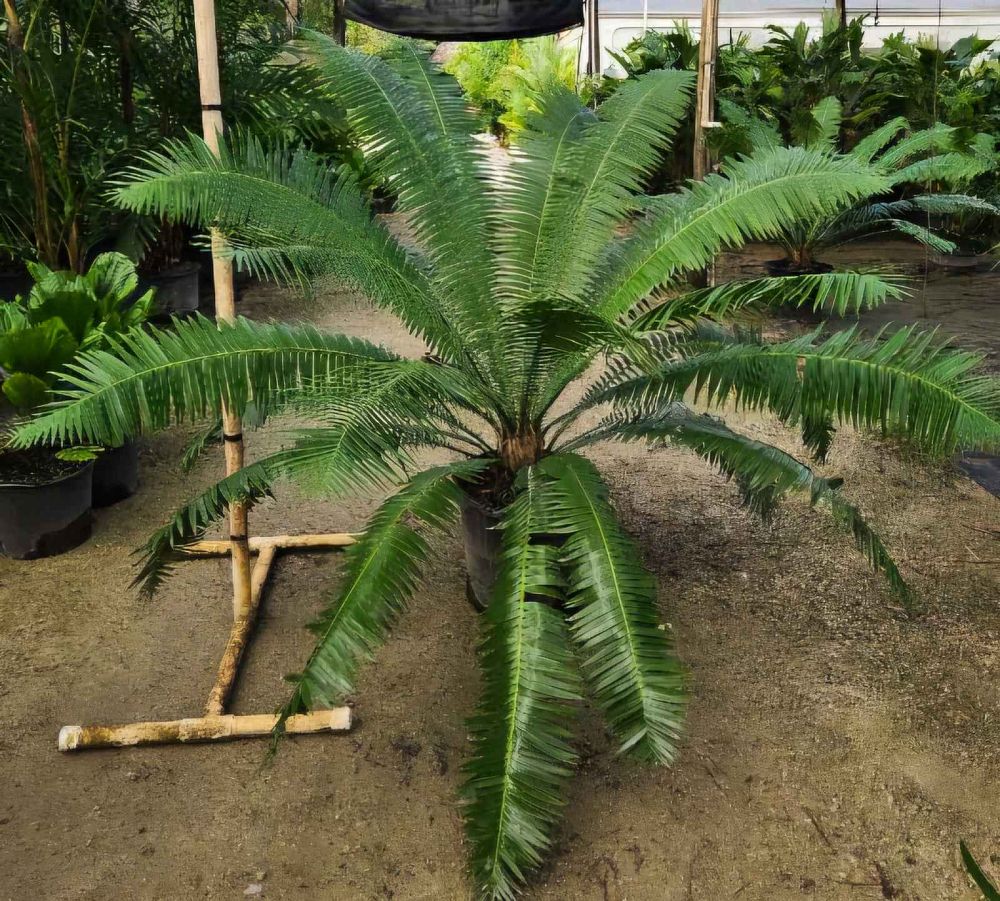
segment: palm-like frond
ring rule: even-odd
[[[613,414],[598,426],[568,443],[565,449],[570,450],[603,440],[624,440],[667,441],[693,450],[738,483],[748,506],[760,515],[767,516],[777,501],[790,492],[806,492],[814,506],[827,509],[834,520],[849,533],[874,570],[883,574],[891,587],[909,609],[913,604],[912,593],[880,537],[868,524],[862,514],[840,494],[840,481],[820,478],[805,464],[778,448],[733,431],[717,418],[704,414],[695,414],[681,403],[671,402],[655,415]]]
[[[360,662],[371,657],[394,620],[401,613],[416,588],[429,553],[428,541],[414,525],[419,524],[438,531],[447,527],[458,514],[461,491],[456,478],[472,478],[489,464],[487,460],[474,460],[434,467],[412,478],[402,490],[388,499],[373,516],[360,540],[348,549],[345,579],[329,609],[311,627],[318,641],[302,672],[290,678],[296,688],[282,710],[280,723],[296,713],[337,703],[353,690],[354,680]]]
[[[795,423],[807,414],[812,422],[827,416],[845,423],[903,437],[932,454],[947,454],[957,447],[990,448],[1000,443],[1000,380],[976,372],[983,359],[977,354],[949,350],[933,332],[918,332],[912,327],[867,339],[855,328],[821,339],[813,334],[774,344],[734,339],[673,344],[669,352],[678,355],[655,372],[631,376],[613,371],[589,393],[585,406],[609,402],[621,409],[656,411],[691,390],[712,404],[734,403],[756,409],[770,409],[786,422]]]
[[[538,468],[552,483],[547,489],[549,529],[566,537],[562,555],[567,575],[567,596],[571,610],[570,631],[582,657],[582,667],[587,683],[621,744],[621,750],[654,762],[669,763],[675,756],[683,718],[685,689],[683,673],[659,620],[654,579],[639,563],[637,550],[621,528],[607,499],[608,490],[593,465],[581,457],[568,453],[547,457]]]
[[[897,117],[877,128],[858,142],[851,151],[852,155],[866,163],[872,163],[880,153],[884,150],[909,128],[909,122],[903,117]]]
[[[208,528],[221,520],[231,505],[241,503],[250,507],[264,499],[272,496],[274,477],[271,467],[275,461],[271,459],[254,463],[236,472],[208,488],[177,511],[169,522],[151,535],[144,545],[135,552],[141,562],[132,586],[139,586],[146,597],[152,597],[173,571],[177,552],[202,537]]]
[[[940,236],[930,229],[904,217],[918,213],[922,208],[917,198],[891,201],[877,201],[859,204],[833,219],[815,232],[817,244],[832,246],[846,243],[864,236],[870,237],[882,232],[894,231],[912,238],[940,253],[951,253],[955,248],[954,243]],[[949,203],[942,202],[941,208],[958,204],[956,195],[948,195],[951,199]],[[970,198],[970,207],[976,202]]]
[[[578,679],[563,618],[547,601],[557,602],[562,592],[557,547],[532,541],[541,527],[538,494],[544,491],[544,483],[530,470],[524,474],[525,489],[503,516],[504,539],[498,581],[487,616],[480,657],[485,682],[478,712],[469,724],[475,750],[466,767],[466,830],[473,848],[473,870],[485,898],[513,899],[528,870],[538,867],[551,841],[551,832],[565,802],[564,785],[577,758],[569,742],[574,702],[579,699]]]
[[[291,479],[311,496],[337,497],[365,490],[381,490],[404,479],[407,472],[416,468],[408,451],[420,447],[436,447],[446,443],[439,429],[415,427],[379,408],[377,400],[353,402],[347,411],[340,411],[336,426],[296,432],[293,446],[261,459],[214,484],[183,506],[166,525],[157,531],[137,553],[143,560],[136,581],[148,596],[152,596],[171,572],[176,553],[200,538],[209,527],[219,522],[233,503],[241,502],[251,507],[262,499],[273,496],[274,486],[280,479]]]
[[[890,273],[841,271],[781,277],[771,277],[732,282],[687,292],[663,303],[637,317],[631,327],[636,331],[652,331],[703,318],[722,320],[745,310],[775,309],[783,306],[825,311],[840,316],[875,308],[890,300],[897,300],[905,296],[904,281]]]
[[[584,299],[586,288],[591,283],[595,263],[616,230],[637,207],[637,196],[670,143],[689,104],[693,80],[690,73],[664,69],[626,83],[597,109],[597,120],[584,130],[560,168],[553,192],[560,199],[546,201],[550,214],[539,223],[541,257],[548,262],[535,277],[536,292],[542,296]]]
[[[412,40],[397,40],[378,55],[419,93],[423,103],[431,112],[431,119],[442,138],[457,142],[467,141],[477,130],[480,123],[478,117],[468,105],[456,80],[433,63],[428,52]]]
[[[400,317],[411,331],[424,337],[436,351],[451,358],[459,356],[465,343],[448,317],[449,308],[435,292],[426,275],[372,215],[352,175],[332,171],[326,161],[300,149],[292,153],[266,148],[253,138],[236,137],[221,146],[218,158],[201,139],[191,135],[187,141],[168,142],[164,150],[146,155],[143,168],[131,171],[115,190],[116,202],[135,213],[154,213],[201,227],[216,226],[229,236],[237,262],[259,275],[307,282],[324,275],[337,277]]]
[[[795,148],[781,148],[728,164],[726,176],[713,175],[678,195],[651,201],[649,214],[639,225],[634,236],[611,250],[596,285],[599,311],[610,318],[621,315],[677,274],[704,266],[722,246],[740,244],[748,240],[774,238],[785,232],[792,223],[813,221],[844,210],[859,198],[885,189],[885,178],[853,159]]]
[[[491,291],[493,272],[487,228],[488,208],[476,158],[461,135],[450,129],[447,139],[441,133],[450,120],[443,118],[442,92],[424,84],[419,88],[381,59],[340,47],[331,37],[308,31],[301,41],[313,64],[325,79],[327,89],[347,108],[349,123],[362,141],[367,162],[398,199],[399,208],[407,213],[419,245],[433,263],[431,274],[439,293],[447,299],[449,313],[468,339],[495,351],[496,306]]]
[[[118,339],[112,352],[93,350],[79,356],[62,376],[69,386],[57,392],[58,400],[17,432],[17,444],[92,442],[116,446],[135,434],[162,429],[174,423],[205,418],[217,411],[221,397],[233,412],[242,413],[251,401],[265,407],[283,394],[321,385],[327,392],[356,392],[401,368],[426,366],[429,380],[439,375],[429,365],[401,360],[388,351],[362,340],[324,333],[308,325],[259,324],[245,319],[220,325],[201,316],[175,323],[172,330],[135,331]]]

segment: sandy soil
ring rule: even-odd
[[[975,899],[956,857],[963,836],[986,862],[1000,854],[1000,503],[950,469],[896,456],[878,443],[841,433],[828,471],[846,477],[849,492],[882,529],[925,602],[925,614],[908,620],[840,533],[802,504],[791,504],[770,527],[747,518],[726,481],[683,453],[608,446],[594,453],[615,488],[617,506],[660,581],[662,609],[692,676],[693,691],[685,747],[675,767],[661,771],[618,759],[597,718],[587,715],[579,738],[583,762],[552,862],[533,884],[527,898],[683,901],[687,899]],[[463,721],[477,697],[476,618],[465,601],[458,542],[446,541],[410,613],[364,675],[355,698],[358,726],[350,735],[290,740],[270,767],[261,742],[58,755],[54,740],[62,724],[198,715],[229,629],[227,566],[221,561],[189,562],[152,604],[130,593],[130,553],[181,499],[219,474],[215,456],[185,476],[175,466],[184,435],[171,433],[144,444],[142,489],[136,497],[99,516],[92,541],[68,556],[32,563],[0,562],[0,899],[234,899],[258,892],[275,899],[468,899],[457,791],[468,743]],[[302,662],[311,642],[302,627],[338,580],[337,556],[288,556],[279,563],[235,703],[236,712],[269,712],[286,696],[281,677]],[[243,304],[247,314],[311,320],[417,352],[393,321],[340,294],[310,305],[257,289]],[[356,529],[373,508],[374,499],[337,503],[288,495],[253,516],[258,533]],[[795,450],[795,437],[765,421],[749,419],[745,428]],[[255,435],[251,451],[277,446],[281,435]]]

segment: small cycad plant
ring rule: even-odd
[[[971,216],[986,221],[1000,216],[1000,207],[969,192],[973,183],[984,174],[995,171],[999,161],[995,136],[940,124],[914,131],[903,117],[885,122],[855,144],[848,155],[884,175],[891,193],[882,185],[847,209],[807,223],[792,223],[777,239],[787,254],[782,269],[798,273],[825,271],[833,268],[818,258],[821,253],[853,242],[886,235],[911,239],[939,254],[951,254],[959,246],[944,233]],[[758,152],[781,145],[781,137],[776,127],[723,99],[720,105],[726,123],[715,141],[721,155],[742,152]],[[812,150],[832,152],[840,143],[844,106],[832,95],[821,100],[803,120],[799,134],[802,145]]]
[[[284,476],[329,497],[396,486],[349,551],[342,581],[314,628],[316,647],[297,676],[283,715],[341,702],[418,587],[434,534],[463,519],[484,571],[473,587],[488,608],[482,618],[483,697],[472,721],[464,805],[475,883],[485,898],[511,898],[548,851],[577,758],[572,727],[584,694],[598,706],[623,754],[665,765],[678,753],[686,680],[662,621],[656,584],[615,513],[607,485],[585,452],[601,441],[648,441],[685,447],[738,482],[749,503],[764,512],[785,495],[798,492],[845,527],[871,562],[905,598],[908,588],[884,545],[833,481],[818,476],[807,463],[686,406],[692,395],[715,407],[734,401],[800,428],[809,448],[823,457],[838,423],[878,430],[937,453],[1000,442],[998,384],[975,373],[978,357],[942,348],[932,337],[908,331],[871,339],[851,330],[826,339],[817,333],[774,343],[723,322],[741,311],[788,303],[852,310],[900,295],[900,285],[873,274],[846,272],[689,290],[685,280],[723,248],[830,215],[889,184],[884,176],[857,159],[803,149],[774,148],[668,196],[643,197],[640,190],[685,114],[693,85],[690,73],[660,70],[626,84],[595,112],[558,87],[544,95],[506,162],[484,152],[456,85],[407,46],[386,61],[355,54],[314,35],[305,48],[342,104],[380,179],[395,192],[417,246],[405,247],[370,211],[354,180],[299,151],[290,156],[235,139],[218,160],[195,138],[152,157],[117,190],[123,206],[222,229],[239,264],[257,273],[304,281],[333,275],[394,314],[428,345],[428,357],[407,360],[381,346],[301,325],[191,321],[122,339],[113,352],[92,352],[77,363],[63,398],[19,434],[21,443],[86,439],[105,442],[213,414],[221,396],[232,411],[311,416],[317,425],[295,432],[292,445],[221,481],[188,504],[148,542],[141,578],[152,589],[167,574],[171,553],[220,519],[228,502],[265,498]],[[419,451],[447,452],[452,460],[423,469]]]

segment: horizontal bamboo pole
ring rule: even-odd
[[[253,537],[249,539],[249,548],[251,553],[259,553],[266,548],[285,550],[297,549],[302,550],[347,547],[356,543],[358,536],[346,533],[332,533],[330,534],[304,535],[288,535],[269,537]],[[202,540],[178,549],[181,553],[190,556],[223,556],[231,553],[231,542],[223,540]]]
[[[225,741],[248,737],[268,736],[273,730],[279,718],[275,714],[239,716],[235,715],[218,716],[163,722],[151,722],[112,726],[65,726],[59,731],[58,750],[65,752],[89,749],[138,746],[156,744]],[[352,713],[349,707],[321,710],[291,717],[285,722],[285,731],[290,734],[307,734],[348,731],[352,723]]]

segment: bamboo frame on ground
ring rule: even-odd
[[[248,508],[244,502],[229,507],[229,541],[200,541],[184,549],[190,557],[232,556],[233,624],[206,707],[206,714],[201,718],[107,726],[66,726],[60,731],[58,746],[61,751],[157,744],[232,740],[269,734],[277,722],[276,715],[228,716],[224,712],[237,678],[242,659],[251,638],[270,571],[280,550],[336,549],[354,544],[355,537],[345,534],[282,536],[250,539],[248,532]],[[193,0],[204,138],[210,149],[218,156],[223,129],[214,0]],[[232,322],[236,319],[233,267],[225,252],[227,244],[221,234],[213,230],[212,237],[216,315],[218,322]],[[285,724],[286,732],[297,734],[348,730],[351,725],[351,708],[344,707],[331,710],[321,710],[290,718]],[[227,476],[239,471],[245,463],[241,419],[222,404],[223,430]],[[251,571],[251,553],[258,554]]]

